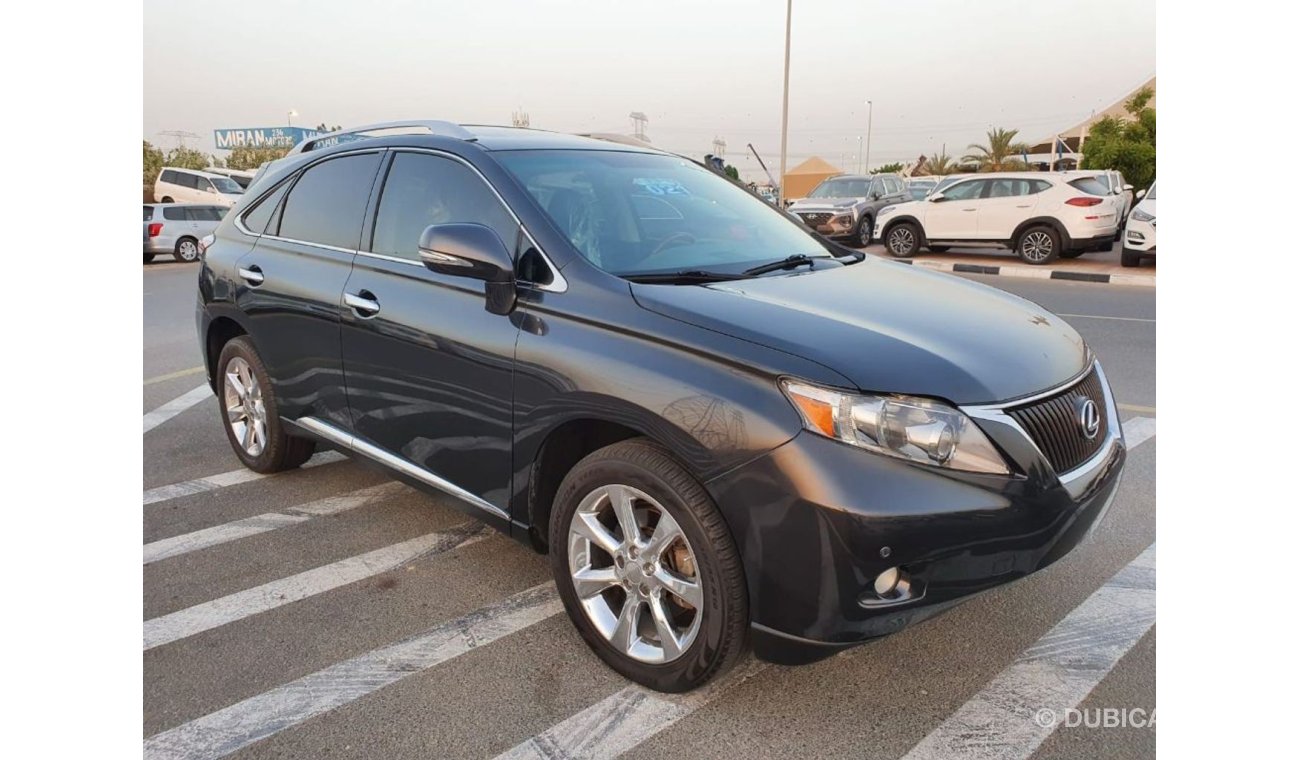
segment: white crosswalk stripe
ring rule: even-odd
[[[305,522],[315,517],[336,514],[361,507],[379,500],[396,496],[410,489],[399,483],[391,482],[341,495],[315,501],[278,512],[267,513],[152,542],[143,546],[143,564],[147,564],[254,535]]]
[[[181,759],[200,760],[221,757],[420,672],[526,628],[560,612],[562,605],[552,585],[547,582],[406,640],[350,659],[151,737],[143,743],[145,760]]]
[[[1156,548],[1153,544],[1024,652],[1017,660],[905,755],[903,760],[1017,760],[1028,758],[1053,731],[1068,709],[1076,707],[1154,624],[1156,612]]]
[[[144,415],[143,420],[143,432],[147,433],[153,429],[205,399],[214,397],[211,389],[206,383]]]
[[[143,492],[143,505],[148,505],[172,499],[272,477],[283,473],[265,474],[255,472],[246,468],[241,468],[218,474],[173,484],[156,487]],[[336,451],[328,450],[315,455],[298,469],[307,469],[346,460],[346,456]]]
[[[635,686],[630,686],[572,716],[499,756],[499,760],[547,759],[552,758],[581,759],[612,758],[640,744],[705,704],[738,680],[744,680],[760,672],[767,665],[756,661],[747,668],[741,668],[699,692],[681,697],[672,697]],[[1122,422],[1128,446],[1131,451],[1155,436],[1155,419],[1139,417]]]
[[[474,521],[444,533],[432,533],[346,559],[146,621],[144,625],[143,645],[146,650],[184,638],[382,573],[428,555],[438,554],[487,538],[486,527]]]

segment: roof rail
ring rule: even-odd
[[[456,138],[471,141],[478,138],[460,125],[451,122],[439,120],[404,120],[371,124],[327,133],[303,141],[292,148],[290,154],[306,152],[336,141],[338,138],[370,132],[403,129],[423,129],[432,135]]]

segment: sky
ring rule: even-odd
[[[177,144],[164,130],[196,133],[186,144],[218,155],[212,133],[215,128],[285,126],[291,109],[295,126],[350,125],[425,117],[467,123],[509,124],[514,110],[527,111],[532,127],[565,132],[632,132],[631,111],[648,115],[647,136],[659,148],[700,157],[712,151],[715,136],[726,140],[726,159],[752,181],[764,176],[745,144],[752,142],[775,175],[779,162],[786,2],[779,0],[619,0],[491,1],[391,0],[225,0],[215,3],[145,0],[143,138],[166,149]],[[793,0],[788,165],[816,154],[850,172],[863,163],[870,101],[872,167],[940,151],[960,156],[991,127],[1018,129],[1025,142],[1037,142],[1111,104],[1155,74],[1155,0]]]

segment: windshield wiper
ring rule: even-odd
[[[744,270],[743,275],[757,275],[794,267],[806,264],[811,265],[818,259],[831,258],[820,256],[811,256],[804,254],[796,254],[781,260],[760,265]]]
[[[743,275],[697,270],[681,270],[683,271],[669,272],[635,273],[619,275],[627,280],[640,283],[690,282],[706,282],[725,281],[741,279]]]

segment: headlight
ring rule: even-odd
[[[1009,470],[1002,456],[977,426],[962,412],[941,402],[918,397],[851,394],[790,380],[781,380],[781,387],[800,414],[807,429],[814,433],[881,454],[937,467],[972,472],[1007,474]]]
[[[1132,213],[1131,218],[1141,222],[1149,222],[1155,220],[1155,215],[1147,213],[1139,208],[1134,210]]]
[[[891,213],[897,209],[897,205],[891,205],[883,208],[877,213],[877,217],[882,217]]]

